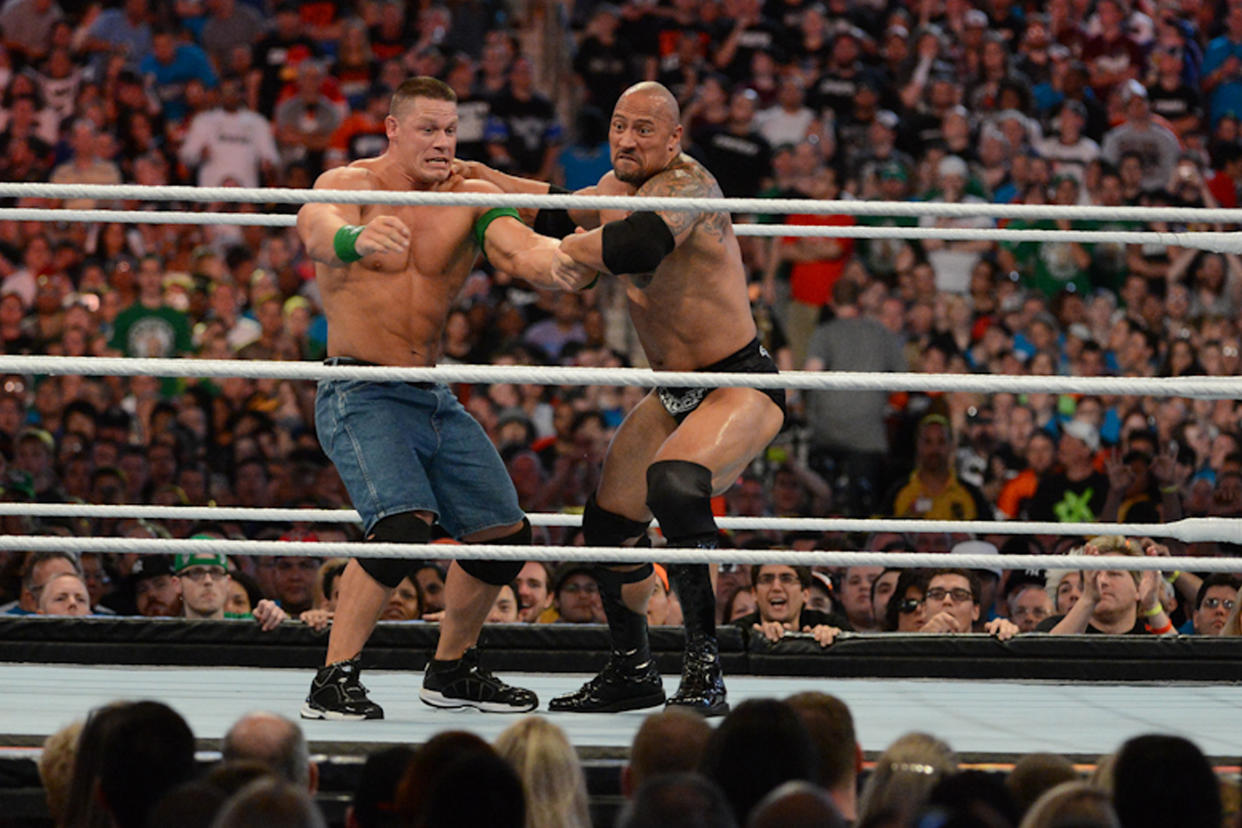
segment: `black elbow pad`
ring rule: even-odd
[[[666,256],[675,249],[676,241],[664,220],[656,212],[645,211],[634,213],[625,219],[610,222],[602,228],[602,259],[609,272],[616,274],[639,274],[652,272]]]
[[[573,234],[577,226],[570,216],[568,210],[562,209],[540,208],[537,213],[532,226],[536,233],[555,238],[562,238]],[[553,185],[549,185],[548,195],[555,195],[568,194],[569,190]]]

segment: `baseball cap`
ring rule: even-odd
[[[173,574],[172,563],[170,556],[158,554],[140,557],[135,563],[130,572],[129,579],[131,585],[150,578]]]
[[[877,174],[878,178],[882,180],[891,180],[908,181],[909,175],[904,166],[898,162],[890,162],[883,165],[878,169]]]
[[[1136,80],[1129,79],[1122,84],[1120,91],[1121,99],[1125,103],[1135,97],[1147,98],[1147,91],[1143,85]]]
[[[942,177],[954,175],[964,178],[968,177],[968,168],[966,162],[959,157],[954,155],[944,157],[939,163],[938,168],[938,174]]]
[[[999,554],[997,547],[990,542],[978,540],[960,541],[951,548],[950,553],[956,555],[995,555]],[[1002,570],[998,567],[976,567],[974,571],[993,575],[999,580],[1002,576]]]
[[[1092,451],[1096,451],[1099,446],[1099,435],[1096,428],[1083,420],[1073,419],[1063,424],[1062,429],[1064,433],[1081,441]]]
[[[892,130],[896,130],[899,123],[899,118],[893,111],[886,109],[877,111],[875,121],[885,128]]]
[[[178,573],[192,566],[213,566],[222,568],[227,571],[228,567],[227,557],[222,553],[179,553],[174,557],[173,571]]]
[[[585,574],[594,578],[594,567],[592,564],[568,562],[558,567],[553,575],[552,584],[552,593],[559,592],[565,581],[574,574]]]

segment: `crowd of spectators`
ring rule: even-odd
[[[1020,756],[1009,771],[965,769],[950,744],[926,732],[909,732],[888,745],[867,771],[850,707],[836,696],[809,690],[783,700],[758,698],[740,703],[715,729],[696,714],[673,710],[648,715],[636,732],[617,783],[625,802],[616,819],[616,828],[741,828],[875,828],[936,825],[987,826],[994,828],[1136,828],[1173,825],[1183,828],[1228,828],[1238,824],[1240,795],[1236,779],[1218,774],[1196,744],[1178,735],[1150,734],[1131,737],[1114,753],[1100,757],[1088,777],[1061,755],[1037,752]],[[47,738],[38,766],[49,810],[57,825],[135,828],[175,825],[185,828],[319,828],[328,824],[316,801],[321,776],[299,724],[270,712],[250,712],[234,722],[221,741],[221,761],[205,767],[195,763],[193,731],[182,717],[160,702],[109,703]],[[592,808],[581,760],[560,727],[537,715],[523,718],[503,730],[492,745],[464,729],[439,732],[417,748],[395,744],[368,756],[343,819],[346,828],[450,828],[485,825],[497,828],[589,828],[611,824]]]
[[[606,115],[621,88],[644,77],[663,81],[682,102],[683,144],[717,176],[726,195],[1048,204],[1236,206],[1242,181],[1242,3],[1053,0],[1044,6],[950,0],[903,3],[730,0],[552,4],[269,3],[251,0],[84,6],[59,0],[8,0],[0,8],[0,175],[5,181],[309,186],[320,171],[383,149],[385,103],[397,82],[414,73],[442,76],[459,95],[458,156],[577,188],[607,170]],[[1242,261],[1235,255],[1152,245],[824,239],[742,239],[761,336],[784,368],[1134,377],[1238,374]],[[794,395],[786,431],[718,504],[720,514],[1155,522],[1202,516],[1242,517],[1242,412],[1237,401],[1132,396],[814,391]],[[0,352],[7,354],[305,360],[323,357],[327,332],[311,263],[289,228],[14,222],[0,224]],[[312,383],[276,380],[8,375],[0,378],[0,478],[5,501],[347,508],[349,498],[315,440]],[[446,323],[442,363],[642,365],[616,280],[579,294],[543,295],[480,262]],[[595,486],[611,432],[643,393],[640,389],[499,384],[456,388],[501,451],[527,511],[578,511]],[[45,597],[56,610],[211,616],[252,613],[265,628],[292,616],[327,624],[326,565],[301,558],[227,560],[232,593],[223,609],[210,565],[183,576],[174,560],[89,555],[62,562],[82,580],[60,579]],[[6,533],[315,540],[357,539],[350,525],[44,519],[3,518]],[[535,565],[502,599],[521,620],[600,620],[589,575]],[[800,584],[836,615],[788,628],[879,630],[884,609],[863,595],[881,569],[827,572]],[[808,535],[771,532],[733,533],[723,546],[948,551],[968,536]],[[0,598],[35,613],[46,584],[40,559],[0,552]],[[983,574],[978,617],[934,626],[979,627],[1037,602],[1037,590],[1006,597],[1014,573]],[[549,76],[528,46],[548,15],[568,19],[570,39],[541,46],[572,51],[572,74]],[[748,569],[723,567],[720,614],[761,612]],[[390,617],[436,617],[434,584],[410,584]],[[1003,551],[1057,553],[1083,542],[1049,537],[979,539]],[[830,226],[854,224],[848,215],[741,216],[737,219]],[[1009,225],[1120,231],[1143,223],[1063,220]],[[992,226],[989,219],[866,219],[880,225]],[[1236,554],[1233,544],[1170,544],[1172,554]],[[1179,624],[1189,624],[1197,586],[1181,579]],[[676,620],[676,598],[664,587],[652,621]],[[132,202],[132,208],[224,210],[224,205]],[[576,532],[541,530],[538,542],[578,543]],[[203,612],[189,607],[190,583],[209,586]],[[1153,229],[1216,229],[1215,225],[1151,223]],[[240,211],[289,210],[289,206],[239,205]]]

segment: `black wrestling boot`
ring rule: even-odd
[[[538,699],[532,691],[509,685],[479,666],[479,651],[471,646],[459,660],[430,660],[425,671],[424,682],[419,694],[420,699],[430,706],[442,708],[473,707],[486,712],[523,713],[534,710],[538,705]]]
[[[600,586],[601,599],[609,627],[612,648],[609,661],[602,671],[576,691],[552,699],[547,708],[553,712],[617,712],[656,706],[664,703],[666,698],[661,677],[651,657],[645,616],[635,612],[625,605],[622,595],[623,584],[645,579],[649,569],[636,570],[640,577],[627,573],[601,569],[595,574]]]
[[[305,719],[347,720],[383,719],[383,712],[380,706],[369,700],[366,689],[359,680],[360,657],[335,663],[320,668],[312,683],[311,689],[301,711],[301,717]]]
[[[715,621],[715,598],[706,564],[669,565],[668,572],[682,606],[686,630],[686,643],[681,682],[678,690],[668,701],[668,706],[689,709],[708,717],[725,715],[730,710],[719,661]]]

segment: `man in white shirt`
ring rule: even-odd
[[[242,187],[259,187],[261,174],[273,168],[279,160],[271,125],[262,115],[243,107],[241,79],[229,77],[221,81],[221,106],[196,115],[192,121],[180,154],[181,160],[189,166],[198,166],[198,186],[217,187],[230,178]]]

